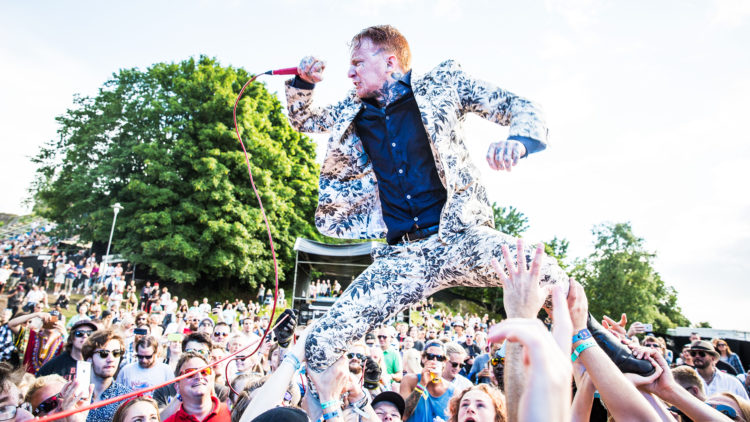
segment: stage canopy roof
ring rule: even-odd
[[[378,242],[368,242],[348,244],[326,244],[298,237],[293,248],[298,252],[297,266],[309,266],[314,270],[341,279],[351,279],[355,277],[372,263],[371,250],[383,244]]]

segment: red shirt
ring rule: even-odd
[[[211,400],[213,404],[211,412],[203,420],[199,420],[194,416],[185,412],[182,405],[177,412],[162,422],[231,422],[231,415],[226,405],[219,402],[218,398],[212,396]]]

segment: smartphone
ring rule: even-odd
[[[135,328],[134,330],[134,334],[137,335],[148,335],[148,330],[144,328]]]
[[[645,332],[649,333],[653,332],[653,325],[650,323],[645,324],[645,322],[643,325]]]
[[[87,361],[77,361],[76,366],[76,380],[78,383],[78,393],[83,397],[88,397],[89,393],[89,389],[91,378],[91,363]]]

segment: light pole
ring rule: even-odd
[[[106,253],[105,255],[107,262],[105,265],[105,270],[108,263],[111,244],[114,230],[117,216],[120,210],[124,208],[119,202],[112,205],[114,212],[113,220]]]

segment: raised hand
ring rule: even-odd
[[[301,60],[297,70],[298,70],[298,74],[301,79],[309,83],[317,83],[322,81],[323,77],[322,73],[325,68],[325,62],[312,56],[306,56]]]
[[[514,140],[504,140],[498,142],[492,143],[489,147],[486,158],[490,167],[494,170],[504,170],[511,171],[513,166],[515,166],[523,155],[526,154],[526,148],[520,141]]]
[[[548,296],[551,289],[550,285],[542,287],[539,284],[541,263],[544,257],[544,245],[540,243],[537,247],[536,253],[529,269],[527,267],[523,240],[519,238],[517,242],[517,266],[512,261],[508,248],[504,245],[502,249],[507,275],[497,260],[493,258],[491,262],[502,283],[504,291],[504,307],[509,318],[535,318]]]

